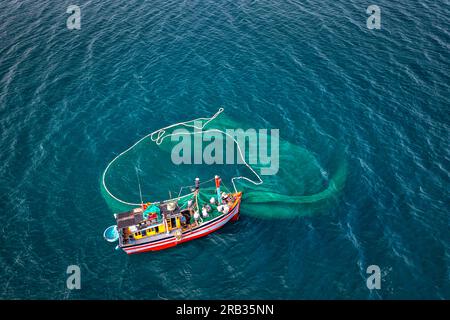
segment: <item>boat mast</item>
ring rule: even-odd
[[[198,197],[200,185],[200,181],[198,177],[196,177],[195,180],[195,190],[194,192],[196,205],[197,207],[198,212],[199,210],[198,201]]]

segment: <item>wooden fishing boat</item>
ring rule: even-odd
[[[127,212],[115,214],[116,225],[106,229],[104,235],[106,240],[110,241],[119,240],[118,247],[130,254],[167,249],[178,245],[207,235],[219,229],[230,221],[236,221],[239,217],[239,212],[242,194],[241,192],[220,192],[221,179],[217,175],[214,179],[215,183],[215,189],[207,189],[201,192],[199,178],[195,180],[195,189],[191,194],[162,202],[156,203],[146,203]]]

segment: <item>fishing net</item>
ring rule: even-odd
[[[241,129],[246,132],[251,129],[251,124],[237,121],[225,115],[222,108],[212,118],[202,118],[172,125],[149,134],[121,153],[108,164],[102,176],[101,185],[102,195],[113,212],[128,211],[143,202],[156,202],[166,199],[175,198],[183,206],[192,196],[194,178],[199,177],[201,182],[201,201],[206,201],[215,194],[213,176],[218,175],[222,178],[223,191],[243,191],[241,214],[264,218],[287,218],[313,214],[324,211],[333,203],[344,186],[347,174],[347,165],[341,153],[335,152],[327,163],[330,167],[324,168],[312,153],[280,137],[278,141],[279,158],[277,174],[261,175],[262,171],[269,169],[273,164],[259,160],[258,155],[262,152],[271,153],[272,144],[276,141],[270,131],[264,132],[258,131],[258,141],[267,141],[267,148],[253,145],[251,139],[231,139],[227,129]],[[206,154],[213,158],[216,163],[210,163],[200,158]],[[185,163],[180,163],[180,158],[184,159]],[[180,145],[184,146],[180,152]]]

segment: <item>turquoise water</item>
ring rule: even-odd
[[[0,298],[93,299],[273,298],[278,299],[335,299],[450,298],[449,179],[449,80],[450,7],[448,2],[378,1],[382,14],[382,30],[366,29],[367,1],[226,1],[133,1],[81,1],[81,30],[66,29],[67,4],[56,1],[4,1],[0,6],[0,161],[0,219]],[[281,148],[280,176],[268,177],[262,190],[248,186],[240,220],[205,238],[162,252],[128,256],[103,239],[102,232],[114,222],[110,205],[101,194],[100,181],[104,168],[117,154],[148,133],[172,123],[214,114],[223,105],[227,119],[252,128],[278,128],[286,149]],[[143,194],[152,200],[166,196],[199,175],[207,179],[222,167],[184,166],[173,168],[167,161],[156,158],[150,169],[142,165]],[[114,186],[125,198],[139,200],[133,169]],[[382,275],[381,290],[367,290],[366,267],[379,264]],[[66,289],[67,267],[74,264],[81,268],[81,290]],[[260,195],[275,190],[285,197],[283,202],[263,202]],[[260,214],[269,210],[294,213],[282,219]],[[163,182],[165,188],[153,188]]]

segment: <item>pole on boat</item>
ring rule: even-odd
[[[195,179],[195,191],[199,192],[198,191],[200,186],[200,181],[198,177],[196,178]]]
[[[142,208],[143,206],[143,200],[141,187],[140,182],[139,176],[138,169],[139,168],[135,167],[138,184],[140,197],[141,203]]]
[[[221,179],[220,178],[217,174],[215,177],[215,183],[217,194],[217,199],[219,204],[221,203],[220,188]]]
[[[200,185],[200,180],[197,176],[195,179],[195,189],[194,194],[196,202],[197,204],[198,200],[198,197]]]
[[[200,180],[197,176],[197,178],[195,178],[195,189],[194,193],[195,199],[195,203],[196,207],[197,207],[195,211],[194,216],[196,222],[199,216],[199,212],[198,214],[199,209],[198,202],[198,197],[200,185]]]

